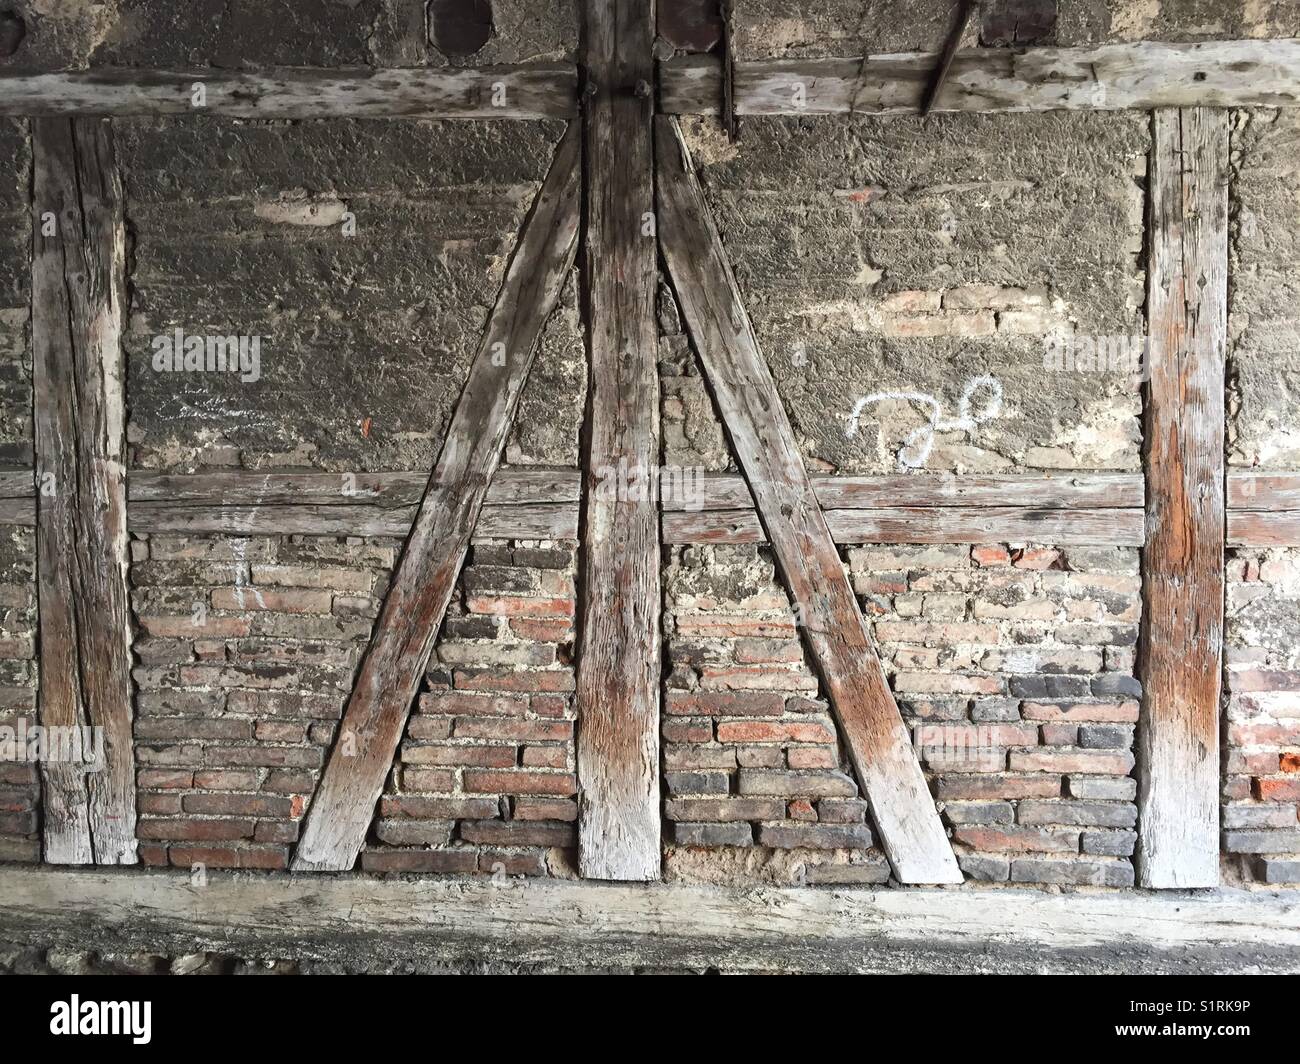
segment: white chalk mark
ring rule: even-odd
[[[850,439],[858,432],[862,412],[869,404],[889,400],[911,401],[925,406],[929,411],[927,423],[909,433],[896,457],[901,469],[922,469],[932,453],[935,437],[938,432],[973,432],[979,424],[999,416],[1002,410],[1003,390],[1001,383],[994,376],[984,375],[968,380],[959,400],[957,414],[952,418],[943,418],[941,403],[927,392],[887,391],[874,393],[858,400],[847,420],[845,436]],[[972,412],[972,402],[976,393],[987,388],[989,395],[982,407]]]

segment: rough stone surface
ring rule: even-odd
[[[774,118],[747,121],[738,149],[721,153],[703,124],[692,126],[691,142],[755,328],[802,446],[814,469],[886,473],[899,467],[977,471],[1029,468],[1138,469],[1140,394],[1134,372],[1076,361],[1046,363],[1054,349],[1141,338],[1143,194],[1148,129],[1144,115],[1069,114],[876,118],[833,121]],[[973,380],[994,376],[1004,392],[1000,410],[990,385],[975,387],[966,403],[973,426],[952,427]],[[933,410],[911,394],[930,395],[941,407],[939,431],[928,455],[922,446]],[[856,434],[849,419],[859,399],[883,395],[861,409]]]
[[[563,126],[557,123],[342,122],[307,123],[121,122],[119,136],[133,243],[128,361],[132,443],[138,466],[174,470],[229,464],[357,469],[425,469],[431,467],[500,286],[505,265]],[[573,285],[546,329],[511,458],[564,464],[575,462],[585,386]],[[154,338],[184,333],[261,337],[260,378],[249,382],[230,372],[158,372],[154,365]]]
[[[1295,414],[1300,405],[1300,172],[1294,163],[1300,144],[1300,115],[1288,110],[1253,110],[1234,113],[1232,136],[1232,199],[1229,376],[1230,418],[1228,456],[1232,465],[1269,469],[1300,469],[1300,427]]]
[[[852,56],[902,51],[939,51],[953,23],[954,5],[946,0],[884,0],[867,4],[859,0],[809,0],[796,8],[782,0],[735,0],[735,38],[737,54],[743,58]],[[1288,0],[1061,0],[1057,3],[1055,44],[1084,45],[1145,39],[1179,41],[1295,36],[1300,33],[1300,15]],[[980,43],[980,16],[973,17],[961,42],[964,49]],[[983,9],[1009,0],[994,0]]]

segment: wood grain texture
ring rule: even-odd
[[[904,883],[951,883],[963,880],[862,615],[804,467],[795,436],[749,322],[731,267],[697,181],[675,119],[662,117],[656,120],[659,233],[663,256],[724,425],[747,480],[782,576],[801,617],[801,629],[831,702],[844,741],[869,804],[882,845],[899,880]]]
[[[266,876],[210,870],[205,888],[196,890],[183,870],[125,873],[0,865],[0,921],[8,940],[64,950],[182,954],[210,951],[240,955],[317,958],[348,967],[392,966],[394,958],[423,967],[541,966],[565,969],[719,969],[725,971],[1019,972],[1179,973],[1296,971],[1300,946],[1300,901],[1294,892],[1217,891],[1175,895],[1132,891],[953,890],[854,888],[727,888],[689,884],[619,885],[544,879],[512,880],[506,887],[485,877]]]
[[[274,68],[258,72],[208,69],[172,70],[113,68],[40,74],[9,74],[0,76],[0,116],[73,116],[213,115],[251,119],[370,118],[572,118],[576,113],[576,69],[567,64],[514,67],[450,69],[346,69]],[[196,105],[196,89],[200,84],[206,92],[201,106]]]
[[[660,551],[657,503],[660,455],[659,393],[654,305],[658,276],[653,219],[652,84],[653,0],[585,0],[586,66],[595,91],[586,104],[587,226],[584,277],[589,319],[590,378],[583,553],[583,603],[577,675],[577,767],[580,784],[579,853],[581,875],[592,880],[654,880],[660,875],[659,695],[661,684]]]
[[[50,485],[37,496],[36,534],[39,625],[39,719],[44,728],[102,728],[104,756],[98,765],[65,758],[42,761],[44,860],[64,864],[132,864],[137,860],[131,664],[132,629],[128,596],[122,331],[125,294],[125,237],[122,188],[108,124],[97,120],[41,119],[32,124],[35,215],[32,290],[34,428],[38,483]],[[41,220],[53,216],[54,232],[45,236]]]
[[[1227,518],[1227,545],[1235,547],[1300,547],[1300,509],[1290,511],[1261,512],[1257,511],[1229,511]]]
[[[1143,555],[1144,614],[1137,668],[1144,690],[1139,740],[1139,797],[1138,873],[1141,885],[1168,889],[1217,885],[1219,872],[1219,728],[1224,597],[1225,494],[1224,483],[1225,368],[1228,255],[1228,113],[1194,108],[1154,112],[1150,180],[1148,311],[1152,371],[1146,403],[1147,543]]]
[[[1250,106],[1283,107],[1300,105],[1300,40],[1246,40],[1177,44],[1141,41],[1079,48],[982,49],[956,55],[933,109],[937,111],[991,112],[1072,109],[1144,109],[1185,106],[1239,107]],[[869,113],[899,114],[918,113],[935,62],[932,53],[909,53],[842,59],[781,59],[737,61],[734,76],[737,115]],[[717,114],[722,93],[722,64],[714,58],[691,56],[661,64],[661,109],[674,114]]]
[[[926,507],[917,506],[863,509],[829,509],[822,511],[833,541],[838,544],[884,543],[951,544],[1031,543],[1058,546],[1102,545],[1141,546],[1144,542],[1144,517],[1142,509],[1105,509],[1070,511],[1063,509],[1036,510],[1000,507]],[[662,520],[663,534],[666,543],[767,543],[759,515],[749,508],[713,511],[664,513]]]
[[[247,471],[189,474],[164,474],[136,471],[128,477],[129,501],[211,506],[274,506],[295,505],[404,507],[418,505],[429,480],[426,472],[267,473]],[[578,503],[581,492],[581,478],[577,470],[542,467],[502,467],[494,474],[485,499],[487,505],[526,505],[542,503]],[[5,496],[4,480],[0,479],[0,497]],[[27,476],[27,487],[30,494],[32,477]]]
[[[491,480],[501,456],[536,349],[538,336],[558,299],[576,253],[581,197],[580,132],[574,123],[561,141],[549,172],[525,225],[438,459],[394,575],[292,862],[294,871],[351,869],[361,848],[440,627]]]

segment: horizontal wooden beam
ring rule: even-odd
[[[1254,511],[1229,511],[1227,515],[1227,529],[1226,542],[1229,547],[1267,548],[1272,547],[1300,547],[1300,509],[1291,511],[1262,512]]]
[[[1135,42],[1083,48],[982,49],[957,54],[934,106],[935,111],[1002,112],[1072,109],[1150,109],[1167,106],[1300,106],[1300,39],[1223,41],[1186,44]],[[808,115],[845,113],[918,114],[936,59],[928,52],[835,59],[775,59],[735,62],[734,103],[738,115]],[[661,108],[669,114],[719,114],[722,94],[722,62],[702,55],[662,62],[660,73]]]
[[[874,529],[889,542],[930,529],[931,542],[968,541],[944,539],[944,511],[955,511],[957,535],[1010,540],[1029,531],[1040,537],[1056,526],[1069,541],[1086,542],[1101,529],[1102,543],[1134,545],[1133,513],[1143,506],[1143,477],[1135,474],[1088,474],[812,476],[814,490],[840,543]],[[428,476],[417,472],[347,473],[261,473],[249,471],[167,475],[137,470],[129,476],[129,528],[133,532],[406,536]],[[581,476],[576,470],[504,466],[493,479],[476,533],[477,539],[576,539]],[[665,542],[727,542],[731,525],[733,542],[757,542],[753,514],[728,513],[753,508],[743,477],[708,473],[698,482],[667,469],[662,476]],[[1300,546],[1300,473],[1236,473],[1228,474],[1228,545],[1244,547]],[[33,526],[35,513],[31,473],[0,471],[0,526]],[[898,509],[921,510],[910,527],[898,525]],[[1007,525],[998,512],[1020,508],[1033,510]],[[853,516],[854,510],[876,512],[886,523],[872,526],[870,515]],[[1108,529],[1106,511],[1121,511],[1118,526]],[[1049,517],[1054,526],[1044,525],[1038,511],[1067,511]],[[988,520],[987,530],[971,524]]]
[[[1004,542],[1079,545],[1140,546],[1143,542],[1143,512],[1139,509],[1054,510],[1042,509],[915,506],[853,510],[841,509],[823,511],[835,543],[959,543],[976,544]],[[759,543],[767,541],[755,511],[751,510],[664,513],[662,519],[664,541],[674,543]]]
[[[362,118],[534,119],[571,117],[576,114],[577,74],[573,65],[548,64],[523,66],[450,69],[356,69],[274,68],[258,72],[210,69],[170,70],[111,68],[56,73],[0,75],[0,116],[112,116],[183,115],[265,119]]]
[[[1027,890],[838,889],[796,888],[733,889],[688,885],[624,885],[558,881],[399,879],[350,874],[326,877],[255,876],[209,870],[204,887],[193,886],[189,872],[76,870],[0,866],[0,922],[9,940],[69,949],[179,954],[214,951],[261,957],[289,956],[359,967],[403,962],[417,968],[504,966],[573,969],[720,969],[728,971],[865,971],[1175,973],[1295,972],[1300,946],[1295,897],[1261,892],[1217,891],[1189,894],[1046,892]]]

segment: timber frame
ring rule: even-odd
[[[46,773],[46,861],[129,864],[135,860],[127,531],[409,536],[295,856],[295,871],[351,869],[472,536],[581,539],[585,572],[578,687],[581,867],[588,878],[652,880],[659,876],[659,544],[769,541],[795,604],[815,609],[804,631],[896,877],[903,883],[957,883],[961,877],[834,548],[837,542],[975,543],[1002,540],[1143,546],[1147,606],[1139,669],[1146,688],[1139,768],[1139,869],[1144,887],[1207,887],[1218,883],[1218,746],[1224,546],[1300,546],[1300,474],[1224,474],[1222,397],[1227,283],[1225,107],[1300,105],[1300,40],[989,51],[952,56],[933,110],[977,112],[1129,108],[1153,111],[1148,317],[1162,360],[1148,390],[1146,476],[808,477],[671,115],[916,114],[934,63],[928,54],[799,61],[652,60],[653,0],[587,0],[584,64],[450,70],[94,71],[0,77],[0,114],[33,119],[36,214],[52,210],[61,227],[33,239],[36,474],[53,476],[55,493],[37,492],[30,473],[0,473],[0,522],[37,528],[43,722],[103,724],[109,737],[109,774],[89,787],[83,774]],[[125,475],[120,334],[123,309],[122,196],[107,118],[130,115],[215,115],[235,118],[562,119],[570,122],[521,238],[434,471],[355,475],[346,495],[338,474]],[[586,472],[497,468],[540,330],[578,253],[581,212],[592,395]],[[661,505],[653,305],[657,253],[662,254],[745,476],[713,476],[700,513]],[[650,491],[607,501],[600,470],[628,466]],[[41,873],[0,870],[0,905],[38,882]],[[89,884],[113,896],[128,879],[49,880],[71,898]],[[175,878],[151,877],[148,888],[179,910]],[[585,888],[530,888],[519,896],[550,901]],[[253,891],[232,887],[231,899],[252,905]],[[509,356],[503,369],[489,356],[504,343]]]

